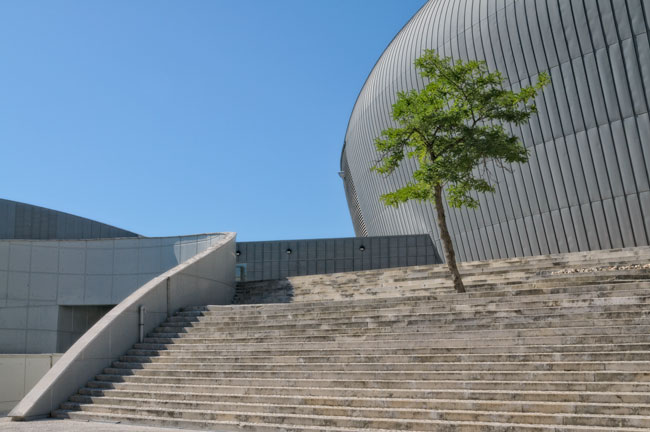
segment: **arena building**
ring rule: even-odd
[[[530,163],[502,168],[494,166],[496,193],[477,196],[481,207],[475,210],[447,208],[449,226],[459,260],[477,260],[647,245],[650,232],[650,122],[648,111],[650,88],[650,46],[648,36],[648,3],[638,0],[617,1],[431,0],[420,9],[391,42],[377,62],[359,94],[350,119],[341,156],[341,170],[351,215],[357,236],[367,236],[430,233],[438,250],[442,251],[431,203],[410,202],[397,208],[383,206],[378,197],[404,185],[416,167],[410,160],[388,178],[369,171],[378,157],[372,141],[392,124],[391,109],[398,91],[423,88],[424,83],[412,64],[425,48],[453,58],[486,60],[490,70],[500,70],[513,90],[536,81],[539,72],[548,72],[552,82],[536,100],[539,112],[528,124],[512,129],[530,152]]]

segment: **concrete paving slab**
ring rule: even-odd
[[[0,418],[0,432],[85,432],[89,431],[98,432],[134,432],[138,431],[145,432],[171,432],[178,431],[181,429],[161,428],[110,423],[94,422],[83,422],[59,419],[43,419],[24,422],[13,422],[9,417]]]

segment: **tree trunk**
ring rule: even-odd
[[[457,266],[454,249],[447,225],[446,221],[446,217],[443,204],[442,189],[442,185],[436,185],[434,188],[435,205],[438,219],[438,225],[443,246],[444,252],[448,267],[452,276],[454,287],[458,293],[464,293],[465,289],[459,272]]]

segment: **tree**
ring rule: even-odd
[[[495,188],[490,181],[489,160],[500,166],[513,163],[524,163],[528,161],[528,152],[519,139],[504,128],[505,124],[520,125],[528,121],[531,115],[537,112],[533,99],[549,81],[548,74],[540,73],[536,84],[513,91],[504,87],[504,80],[499,71],[489,72],[485,61],[454,61],[449,58],[442,58],[433,50],[427,50],[415,62],[415,66],[427,83],[424,89],[399,92],[391,115],[399,126],[386,129],[374,142],[380,156],[372,169],[380,174],[388,175],[394,172],[405,158],[416,158],[419,165],[412,178],[404,187],[380,196],[384,204],[396,207],[409,200],[434,201],[438,225],[446,259],[457,292],[466,292],[457,266],[452,241],[447,227],[443,202],[443,189],[446,189],[447,201],[451,207],[478,207],[478,201],[472,193],[494,192]]]

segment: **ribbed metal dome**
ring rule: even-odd
[[[548,71],[552,81],[537,101],[539,113],[526,125],[513,131],[530,151],[530,163],[496,170],[497,193],[479,196],[479,210],[448,209],[448,220],[459,259],[470,260],[647,245],[650,231],[650,121],[647,110],[650,91],[650,46],[648,35],[650,3],[639,0],[615,1],[563,0],[531,1],[526,0],[430,0],[402,29],[377,62],[360,93],[349,122],[341,162],[350,209],[357,235],[387,235],[431,232],[440,250],[433,206],[427,203],[410,202],[395,210],[380,203],[379,196],[404,184],[415,167],[411,160],[388,178],[369,171],[377,158],[372,140],[391,124],[391,107],[398,91],[424,86],[412,63],[427,47],[455,59],[484,59],[491,70],[500,70],[514,89],[532,82],[540,71]]]

